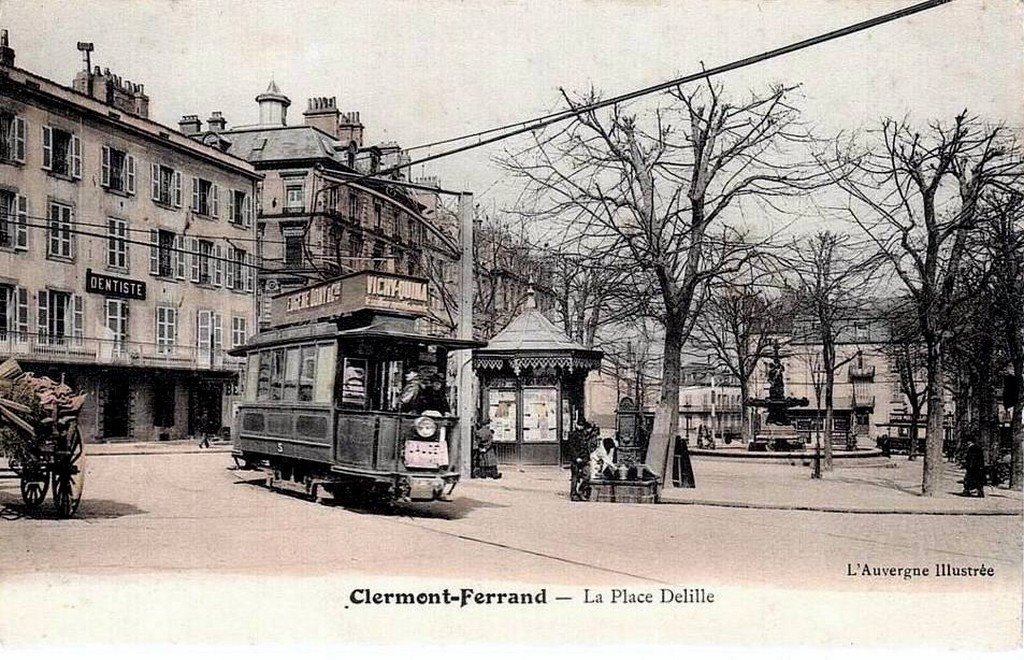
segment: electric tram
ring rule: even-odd
[[[244,469],[264,469],[270,488],[298,491],[318,500],[328,496],[393,501],[448,499],[459,478],[458,419],[452,415],[445,395],[448,351],[482,347],[484,343],[425,335],[417,332],[416,321],[428,312],[428,281],[417,278],[365,271],[278,295],[271,302],[272,326],[230,353],[246,357],[243,392],[232,428],[235,462]]]

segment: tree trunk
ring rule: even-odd
[[[673,441],[678,429],[681,352],[683,341],[680,321],[670,317],[666,324],[663,355],[663,370],[661,396],[657,408],[646,460],[649,468],[663,478],[663,483],[666,487],[670,485],[672,450]]]
[[[916,450],[919,431],[918,419],[919,419],[922,406],[918,403],[915,405],[911,403],[911,418],[909,431],[910,441],[910,447],[908,453],[908,461],[914,461],[916,456]]]
[[[834,384],[834,369],[830,369],[826,366],[824,397],[825,405],[825,417],[822,432],[823,436],[822,447],[822,470],[830,472],[833,468],[833,448],[834,404],[833,400]]]
[[[1017,385],[1017,398],[1013,406],[1013,412],[1010,422],[1011,446],[1011,469],[1009,487],[1014,490],[1021,490],[1024,483],[1024,455],[1022,455],[1022,445],[1024,445],[1024,407],[1021,402],[1024,398],[1024,393],[1020,392],[1020,384],[1024,375],[1024,361],[1015,359],[1013,365],[1015,378]]]
[[[939,491],[942,471],[942,453],[945,409],[943,394],[944,379],[941,341],[935,338],[926,339],[927,349],[927,404],[928,408],[925,452],[923,466],[922,495],[933,496]]]
[[[742,378],[739,383],[740,389],[740,406],[741,438],[744,447],[748,446],[752,439],[750,425],[748,420],[749,408],[747,402],[749,394],[749,382],[746,378]]]

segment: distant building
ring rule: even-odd
[[[859,446],[873,446],[877,438],[884,436],[908,438],[911,412],[907,399],[901,390],[899,376],[886,351],[891,339],[877,309],[868,309],[857,317],[843,319],[836,343],[836,363],[842,365],[835,372],[833,400],[833,444],[844,445],[849,437],[855,437]],[[808,405],[791,409],[789,414],[796,429],[810,433],[822,427],[824,416],[823,386],[825,373],[821,361],[821,345],[814,320],[806,318],[795,318],[788,336],[783,337],[782,362],[785,368],[784,377],[786,396],[807,398]],[[768,361],[764,360],[752,378],[751,392],[766,392]],[[919,438],[925,438],[926,404],[919,419]],[[925,385],[922,381],[918,386],[922,391]]]
[[[60,379],[89,394],[79,422],[86,440],[157,440],[220,430],[241,365],[224,351],[245,341],[255,326],[253,247],[255,236],[249,211],[259,176],[246,161],[190,139],[148,118],[149,99],[142,86],[88,64],[76,75],[72,89],[17,67],[5,31],[0,39],[0,359],[15,357],[25,369]]]
[[[681,379],[679,400],[680,410],[679,433],[694,441],[701,426],[713,433],[715,437],[730,442],[741,435],[742,427],[740,388],[734,377],[725,369],[706,363],[688,363],[681,368]]]

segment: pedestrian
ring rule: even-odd
[[[984,455],[981,447],[972,436],[968,440],[968,444],[965,451],[964,464],[965,473],[963,481],[963,496],[971,496],[975,490],[979,497],[984,497],[984,486],[985,476]]]
[[[614,479],[618,476],[618,468],[615,463],[614,456],[616,447],[616,443],[614,439],[609,437],[604,439],[599,442],[597,447],[590,455],[591,479],[599,479],[603,478]]]
[[[493,432],[488,421],[483,419],[478,425],[476,433],[477,457],[477,473],[480,478],[489,478],[500,479],[503,475],[498,471],[498,467],[495,450],[493,444]]]

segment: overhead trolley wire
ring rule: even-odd
[[[399,170],[491,144],[555,124],[592,111],[742,68],[860,32],[947,4],[953,0],[927,0],[908,7],[741,59],[602,100],[550,114],[460,136],[412,147],[406,151],[424,149],[500,132],[501,134],[472,143],[413,160],[351,181],[355,183],[373,176],[380,177]],[[507,129],[515,129],[503,133]]]

